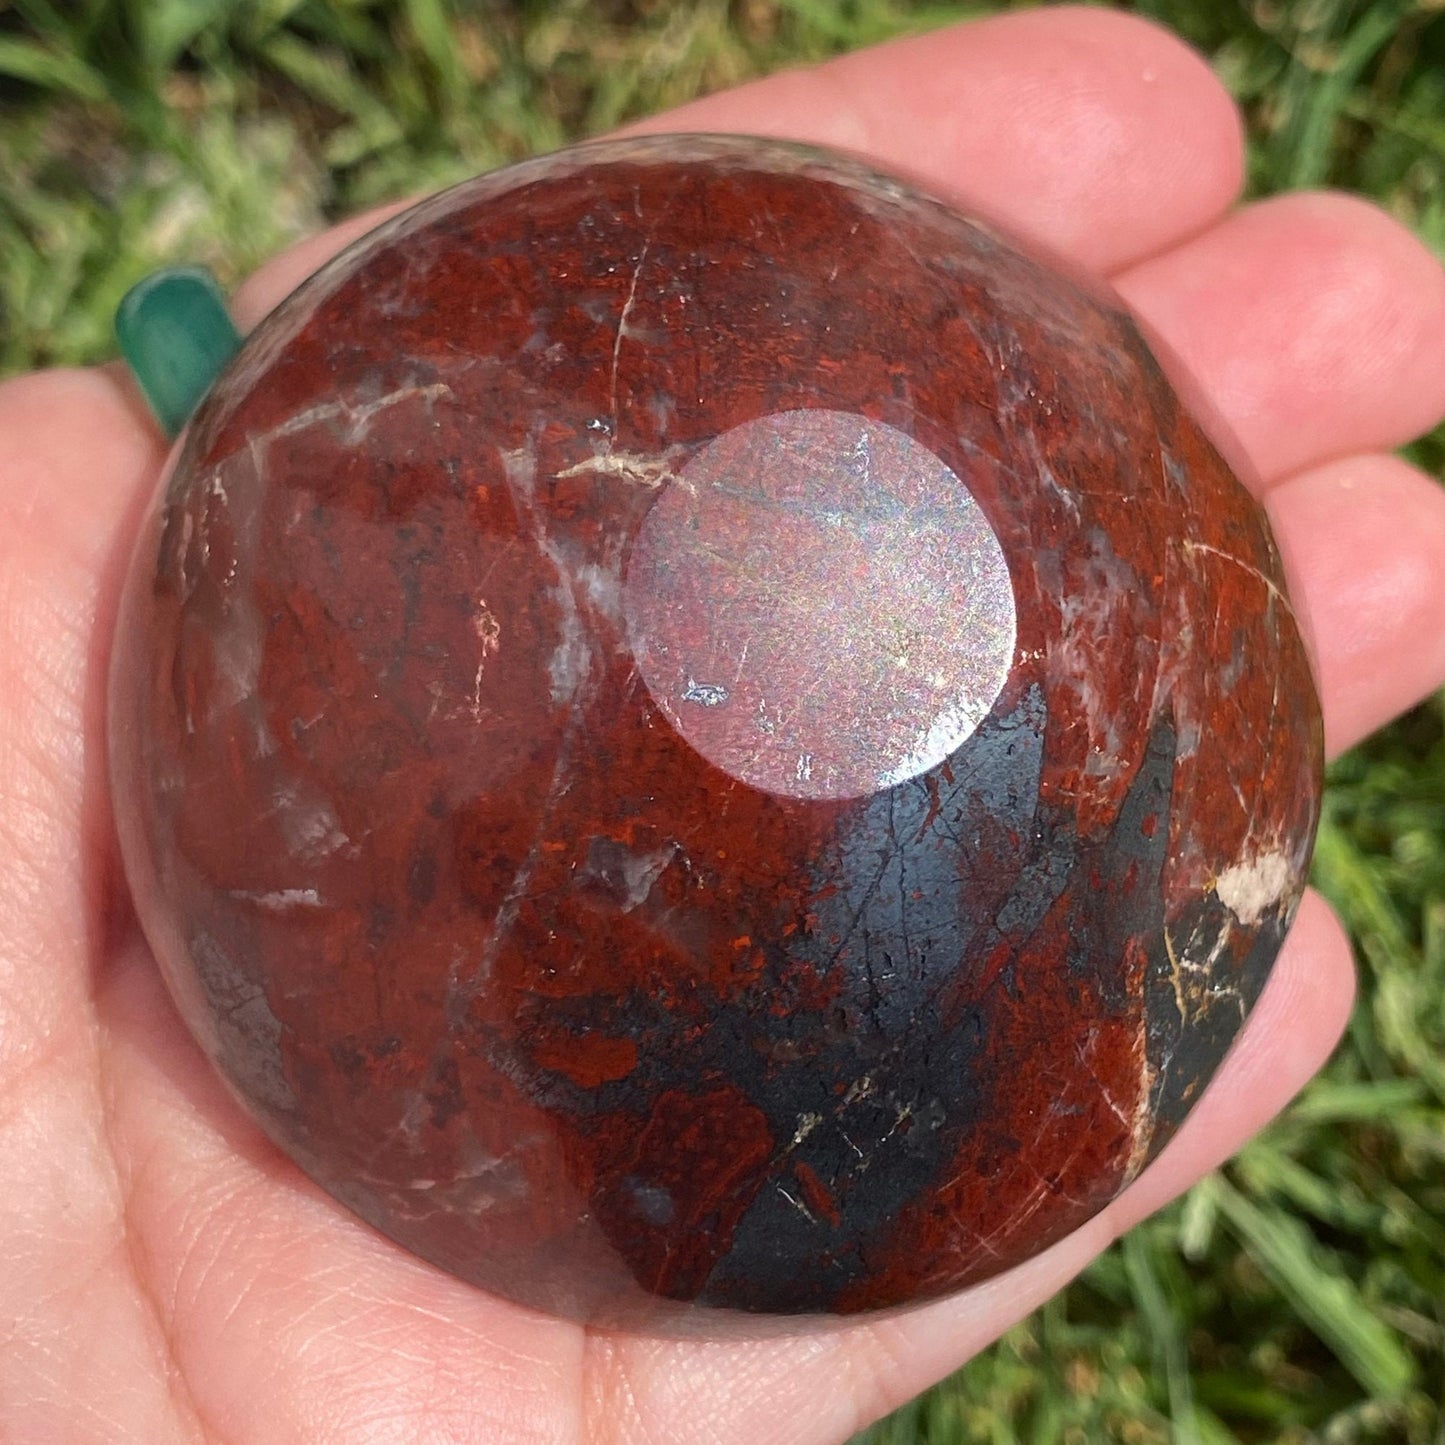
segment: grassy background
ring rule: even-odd
[[[108,356],[110,315],[126,287],[158,262],[204,260],[229,284],[278,247],[361,205],[463,176],[770,69],[1003,6],[892,0],[521,0],[0,0],[0,372]],[[1080,1282],[952,1379],[868,1434],[870,1442],[1082,1442],[1445,1442],[1445,705],[1436,698],[1334,767],[1315,877],[1350,923],[1363,975],[1362,999],[1347,1043],[1297,1107],[1231,1164],[1099,1261]],[[1439,0],[1142,0],[1134,7],[1178,29],[1210,55],[1249,115],[1254,192],[1333,183],[1373,195],[1445,255],[1445,3]],[[1445,446],[1439,434],[1414,450],[1438,474]]]

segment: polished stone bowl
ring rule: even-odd
[[[310,279],[260,326],[196,415],[141,537],[120,622],[112,692],[113,777],[126,866],[143,924],[186,1021],[262,1129],[326,1190],[406,1247],[486,1289],[577,1318],[684,1326],[703,1310],[792,1313],[873,1311],[946,1292],[1018,1263],[1091,1217],[1160,1150],[1209,1081],[1259,993],[1302,890],[1318,808],[1322,731],[1309,666],[1264,514],[1181,405],[1131,320],[1101,287],[1062,275],[973,219],[850,158],[773,141],[675,136],[591,145],[462,184],[383,225]]]

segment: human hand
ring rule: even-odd
[[[40,1442],[301,1441],[837,1441],[963,1361],[1061,1286],[1116,1235],[1216,1165],[1285,1103],[1333,1047],[1351,1000],[1348,946],[1324,904],[1308,897],[1264,997],[1226,1065],[1174,1142],[1114,1206],[1025,1267],[910,1314],[762,1339],[702,1343],[593,1332],[503,1303],[415,1261],[325,1198],[257,1133],[215,1079],[174,1013],[122,897],[107,809],[103,738],[105,656],[118,584],[141,503],[161,467],[161,443],[113,371],[28,376],[0,388],[0,682],[0,858],[0,1277],[6,1281],[0,1347],[0,1438]],[[1445,414],[1445,276],[1420,246],[1376,210],[1344,197],[1293,196],[1231,212],[1243,166],[1238,123],[1224,92],[1197,59],[1155,29],[1117,12],[1060,10],[1021,14],[952,29],[709,99],[643,128],[756,130],[856,148],[1106,275],[1193,377],[1188,384],[1231,430],[1260,481],[1315,651],[1331,749],[1345,747],[1445,678],[1445,498],[1430,481],[1384,453]],[[248,325],[373,216],[302,245],[247,283],[235,308]]]

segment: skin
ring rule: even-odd
[[[109,369],[22,376],[0,391],[0,1014],[0,1438],[38,1442],[306,1442],[838,1442],[964,1361],[1054,1292],[1132,1223],[1184,1190],[1271,1118],[1322,1064],[1342,1030],[1353,995],[1348,943],[1324,903],[1308,897],[1265,995],[1227,1064],[1170,1148],[1113,1206],[1074,1235],[1011,1274],[904,1316],[763,1339],[687,1343],[589,1331],[498,1302],[413,1260],[338,1209],[265,1142],[215,1081],[168,1002],[124,900],[107,816],[102,687],[115,595],[141,500],[155,485],[164,447],[121,376]],[[1445,415],[1445,274],[1419,243],[1377,209],[1343,195],[1297,194],[1239,208],[1242,139],[1235,109],[1203,63],[1169,35],[1122,13],[1057,9],[984,20],[718,95],[645,127],[742,129],[842,144],[907,171],[1112,281],[1172,356],[1179,381],[1228,430],[1268,506],[1315,653],[1332,752],[1352,743],[1445,680],[1445,493],[1389,452]],[[371,217],[309,242],[265,268],[236,299],[247,324]]]

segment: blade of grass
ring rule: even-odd
[[[337,55],[310,48],[293,35],[278,32],[264,44],[264,57],[304,93],[354,123],[331,135],[325,146],[326,157],[335,166],[350,166],[364,156],[400,140],[403,132],[395,117],[351,74]]]
[[[468,89],[467,77],[461,63],[454,28],[455,21],[442,0],[406,0],[404,11],[409,29],[436,78],[447,106],[455,107],[461,103]]]
[[[57,50],[42,42],[0,35],[0,74],[89,102],[98,102],[107,99],[108,90],[103,78],[77,55]]]
[[[1219,1209],[1260,1269],[1288,1299],[1303,1321],[1307,1323],[1369,1394],[1393,1398],[1415,1385],[1418,1369],[1396,1333],[1376,1317],[1352,1280],[1342,1271],[1336,1258],[1317,1244],[1301,1223],[1278,1209],[1264,1209],[1224,1182],[1218,1190]]]
[[[1291,188],[1317,187],[1326,180],[1330,164],[1334,131],[1349,97],[1366,67],[1397,33],[1402,20],[1402,6],[1387,0],[1368,9],[1337,46],[1330,47],[1328,60],[1321,64],[1322,73],[1312,82],[1298,86],[1299,119],[1293,134],[1290,157],[1284,170],[1284,184]]]
[[[1152,1231],[1136,1230],[1122,1240],[1122,1253],[1135,1301],[1153,1339],[1156,1360],[1162,1368],[1168,1388],[1169,1410],[1175,1445],[1200,1445],[1200,1434],[1195,1422],[1193,1385],[1189,1367],[1187,1343],[1177,1310],[1165,1290],[1154,1262],[1154,1235]]]
[[[136,7],[135,16],[142,61],[148,74],[155,80],[164,77],[202,33],[222,20],[233,7],[229,0],[153,0],[148,4]]]

